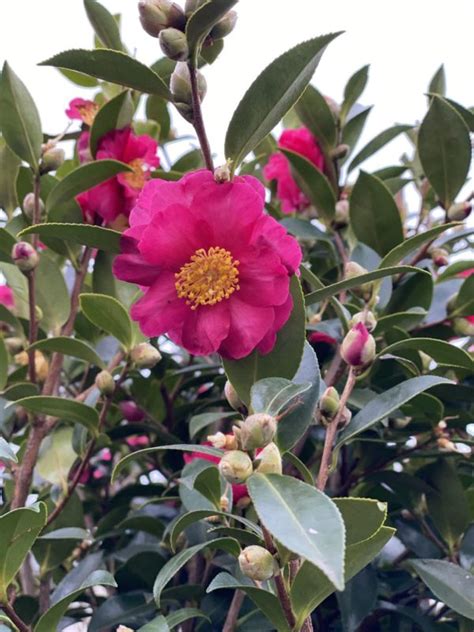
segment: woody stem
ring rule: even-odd
[[[205,164],[207,169],[213,171],[214,168],[211,151],[203,119],[201,105],[201,100],[199,94],[197,72],[194,63],[190,62],[188,65],[189,70],[192,96],[193,118],[193,124],[199,141]]]

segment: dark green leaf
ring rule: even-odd
[[[232,7],[236,4],[238,0],[210,0],[197,9],[190,17],[186,25],[186,33],[189,49],[190,57],[194,65],[196,65],[201,46],[215,24],[221,20]]]
[[[392,140],[402,133],[412,128],[412,125],[396,125],[382,132],[372,139],[352,160],[348,167],[348,173],[350,172],[358,166],[364,161],[378,151]]]
[[[19,233],[19,238],[29,234],[37,234],[41,237],[56,237],[93,248],[98,248],[107,252],[117,253],[120,252],[120,241],[121,233],[107,228],[85,224],[47,223],[28,227]]]
[[[0,437],[0,462],[5,461],[9,461],[13,463],[18,463],[18,459],[7,441],[2,437]]]
[[[192,417],[189,424],[189,429],[190,437],[193,438],[198,434],[200,430],[223,419],[230,417],[237,417],[237,413],[233,412],[211,412],[207,413],[203,413]]]
[[[303,124],[307,127],[323,146],[329,148],[333,148],[337,141],[337,136],[336,121],[324,96],[312,86],[308,85],[301,97],[297,102],[295,106],[295,110]]]
[[[70,311],[70,297],[62,271],[47,251],[40,254],[40,263],[36,270],[36,301],[43,313],[41,324],[43,328],[57,331],[68,319]],[[51,300],[53,296],[55,300]]]
[[[17,155],[11,151],[3,138],[0,138],[0,208],[4,209],[9,218],[18,205],[15,183],[21,162]]]
[[[65,420],[71,422],[76,422],[84,426],[94,434],[97,435],[99,418],[96,410],[88,405],[76,401],[54,396],[31,396],[16,401],[15,404],[19,405],[32,412],[47,415]]]
[[[463,283],[459,291],[455,302],[454,309],[450,316],[471,316],[474,312],[474,275],[470,275]]]
[[[117,129],[121,129],[131,124],[134,109],[132,100],[129,91],[125,90],[102,106],[95,117],[91,128],[89,144],[92,156],[96,157],[97,148],[99,140],[106,134],[111,131]]]
[[[266,413],[273,416],[277,416],[292,400],[310,388],[310,383],[296,384],[283,378],[268,378],[259,381],[254,384],[251,389],[251,409],[257,413]]]
[[[378,353],[379,356],[385,354],[397,354],[397,351],[406,349],[420,351],[424,352],[431,357],[438,363],[459,366],[474,371],[474,363],[469,354],[464,350],[444,341],[430,338],[421,338],[417,337],[399,341],[388,346]]]
[[[71,82],[82,87],[91,88],[97,87],[100,83],[95,78],[85,75],[81,73],[70,70],[59,68],[59,72]]]
[[[75,338],[59,336],[43,339],[30,346],[30,349],[35,349],[43,351],[56,352],[71,356],[100,367],[104,367],[104,363],[93,348],[83,341]]]
[[[201,611],[195,608],[184,608],[170,614],[165,618],[171,630],[172,629],[178,626],[182,623],[190,619],[197,618],[204,618],[210,621],[207,615]],[[154,632],[150,628],[150,632]],[[142,632],[147,632],[143,630],[142,630]]]
[[[347,546],[359,543],[373,537],[383,526],[387,516],[387,504],[379,501],[366,498],[333,498],[334,502],[341,513],[346,529],[346,544]]]
[[[342,143],[349,146],[350,150],[346,157],[340,162],[344,163],[348,158],[354,149],[362,133],[368,116],[372,108],[373,107],[368,107],[349,119],[343,128],[342,133]]]
[[[104,295],[84,293],[80,295],[80,303],[82,311],[88,319],[98,328],[113,336],[122,344],[125,349],[130,349],[133,343],[132,325],[128,313],[121,303],[112,297]]]
[[[16,240],[11,233],[4,228],[0,228],[0,260],[10,263],[12,263],[11,255],[12,249],[16,242]]]
[[[98,38],[107,49],[112,49],[118,51],[122,51],[123,47],[120,36],[118,25],[113,15],[102,5],[94,0],[84,0],[84,4],[88,18]]]
[[[358,70],[351,76],[346,85],[344,91],[344,98],[341,107],[340,115],[341,121],[344,122],[353,105],[356,103],[364,90],[368,80],[368,76],[369,66],[367,65]]]
[[[429,84],[428,88],[428,92],[437,94],[444,97],[446,92],[446,77],[443,63],[438,69],[432,78]]]

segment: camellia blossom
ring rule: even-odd
[[[303,210],[309,206],[309,201],[297,184],[292,175],[289,160],[279,151],[271,156],[263,171],[266,180],[277,180],[277,196],[281,202],[282,212],[287,213]],[[303,156],[313,164],[318,170],[322,171],[324,167],[324,157],[317,140],[307,128],[286,129],[281,135],[278,144],[279,148],[290,150]]]
[[[3,305],[9,309],[12,309],[14,306],[14,296],[13,292],[10,287],[4,284],[5,285],[0,285],[0,304]]]
[[[114,159],[132,166],[133,172],[123,172],[81,194],[76,198],[82,209],[85,220],[89,223],[96,223],[98,215],[109,225],[115,223],[115,227],[125,227],[131,210],[135,204],[138,196],[146,181],[150,178],[151,170],[159,166],[159,159],[157,155],[157,142],[151,137],[147,135],[136,136],[130,127],[119,130],[110,131],[100,139],[96,156],[96,160],[107,159]],[[81,162],[88,162],[91,158],[88,147],[89,143],[89,132],[82,132],[78,142],[78,154]]]
[[[67,116],[72,120],[78,119],[83,121],[86,125],[91,126],[99,109],[99,105],[93,101],[80,98],[76,98],[69,102],[69,107],[65,111]]]
[[[115,259],[114,272],[119,279],[141,285],[145,295],[132,306],[131,315],[138,322],[145,335],[152,337],[167,333],[171,340],[195,355],[207,355],[217,351],[224,357],[237,359],[246,356],[256,349],[263,354],[270,352],[274,346],[277,333],[289,318],[293,303],[290,291],[290,278],[298,269],[301,259],[301,251],[297,243],[278,222],[264,213],[264,189],[260,182],[251,176],[236,177],[230,182],[218,184],[210,171],[200,170],[186,175],[178,181],[153,180],[145,186],[130,216],[130,227],[122,237],[122,254]]]

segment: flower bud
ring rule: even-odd
[[[248,416],[241,425],[240,430],[240,441],[244,450],[253,450],[267,446],[273,439],[276,433],[277,423],[274,417],[265,413],[259,413]]]
[[[39,305],[35,305],[35,311],[36,319],[39,323],[43,319],[44,315],[43,311]]]
[[[33,219],[35,212],[35,197],[34,193],[30,192],[24,197],[22,205],[23,210],[27,218],[31,220]],[[45,206],[43,202],[40,197],[39,204],[40,216],[43,216],[44,212]]]
[[[335,207],[334,224],[338,227],[342,227],[346,226],[349,222],[349,210],[350,208],[348,199],[341,199],[336,203]]]
[[[455,203],[448,209],[447,214],[449,220],[454,221],[461,221],[465,219],[470,215],[472,208],[472,204],[469,202],[463,202],[459,203]]]
[[[340,427],[344,427],[349,424],[352,418],[352,413],[347,406],[345,406],[342,411],[339,421],[339,425]]]
[[[39,256],[37,252],[30,243],[22,241],[16,243],[13,247],[11,256],[16,266],[24,273],[30,272],[38,266],[39,262]]]
[[[339,410],[340,400],[339,394],[335,387],[330,387],[325,390],[322,396],[319,403],[319,409],[324,416],[329,418],[333,418]]]
[[[341,159],[345,157],[348,153],[350,149],[349,145],[345,144],[338,144],[330,153],[330,157],[333,159]]]
[[[344,272],[344,279],[350,279],[355,278],[361,275],[368,273],[368,270],[354,261],[350,261],[345,265]]]
[[[36,377],[39,382],[44,382],[48,376],[49,370],[49,364],[45,356],[39,351],[35,351],[35,369]],[[26,366],[29,362],[29,356],[27,351],[22,351],[14,356],[15,363],[21,366]]]
[[[275,443],[270,443],[259,453],[255,463],[257,465],[256,472],[263,474],[282,474],[282,460],[280,451]]]
[[[220,184],[231,181],[231,176],[230,163],[228,160],[225,164],[218,167],[214,170],[214,180]]]
[[[236,437],[232,434],[225,434],[221,432],[216,433],[208,436],[207,439],[213,447],[220,449],[230,450],[234,450],[238,447],[237,444]]]
[[[459,336],[474,336],[474,322],[468,318],[464,317],[455,317],[452,322],[454,332]]]
[[[185,61],[189,55],[189,49],[186,36],[183,32],[175,28],[168,28],[161,31],[159,35],[160,46],[164,54],[169,58],[175,61]]]
[[[150,35],[157,38],[162,30],[171,27],[178,29],[184,29],[186,21],[185,16],[181,8],[175,3],[169,1],[171,0],[140,0],[138,6],[140,17],[140,21],[144,30]]]
[[[131,400],[119,402],[119,408],[123,416],[127,421],[132,422],[139,422],[143,420],[145,416],[145,414],[143,410],[137,406],[135,402]]]
[[[257,581],[264,581],[268,580],[278,572],[278,566],[274,558],[268,550],[258,545],[252,545],[243,549],[238,558],[240,569],[245,576]]]
[[[113,394],[115,390],[115,382],[111,373],[106,370],[102,370],[102,371],[98,373],[95,379],[95,384],[101,393],[102,394],[107,396]]]
[[[188,17],[198,9],[204,4],[208,1],[206,0],[186,0],[184,10],[186,17]]]
[[[449,255],[448,251],[443,248],[435,248],[430,251],[430,255],[433,262],[436,267],[440,267],[448,265],[449,261]]]
[[[130,356],[132,361],[138,369],[152,368],[161,361],[162,357],[159,351],[149,343],[143,342],[135,346],[132,350]]]
[[[53,145],[43,153],[41,163],[41,172],[46,173],[57,170],[64,162],[65,158],[65,153],[63,149],[59,147]]]
[[[117,632],[134,632],[134,630],[126,626],[120,625],[119,625],[116,631]]]
[[[215,40],[224,38],[228,35],[234,30],[237,20],[238,16],[236,11],[230,10],[212,29],[210,33],[211,38]]]
[[[352,327],[359,323],[363,323],[369,332],[373,331],[377,325],[377,321],[372,311],[363,311],[355,314],[350,321],[350,326]]]
[[[224,394],[227,401],[231,408],[238,411],[243,407],[243,403],[239,397],[235,389],[229,380],[227,380],[224,387]]]
[[[442,437],[437,439],[437,444],[439,448],[441,451],[452,452],[456,452],[457,450],[455,444],[447,438]]]
[[[226,453],[220,461],[218,467],[221,474],[226,480],[232,484],[244,483],[253,471],[253,466],[250,457],[244,452],[237,450],[233,450]]]
[[[230,506],[229,499],[227,496],[223,495],[220,499],[219,504],[220,511],[227,512],[229,511]]]
[[[192,107],[192,98],[191,83],[188,65],[184,62],[178,62],[170,78],[170,88],[174,99],[177,104],[184,104]],[[201,101],[203,100],[206,93],[207,87],[206,81],[203,75],[198,70],[197,73],[198,93]]]
[[[358,323],[352,327],[344,339],[341,346],[340,351],[341,356],[346,363],[353,367],[361,367],[366,365],[374,360],[376,353],[376,347],[375,340],[363,323]]]
[[[5,346],[8,352],[13,355],[19,353],[23,349],[24,345],[23,339],[19,337],[11,337],[4,340]]]

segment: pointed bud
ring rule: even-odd
[[[227,380],[224,387],[224,394],[227,401],[231,408],[237,411],[241,410],[244,405],[242,401],[239,397],[235,389],[229,380]]]
[[[234,30],[237,20],[238,16],[236,11],[230,10],[212,29],[210,33],[211,38],[215,40],[224,38],[228,35]]]
[[[436,267],[440,267],[448,265],[449,261],[449,254],[447,250],[443,248],[433,248],[429,253]]]
[[[140,422],[145,418],[145,414],[141,408],[139,408],[135,402],[131,400],[127,400],[119,403],[119,408],[123,416],[127,421],[134,422]]]
[[[233,450],[237,449],[237,442],[236,437],[232,434],[225,434],[221,432],[216,433],[208,436],[207,439],[212,446],[219,449],[229,450]]]
[[[244,575],[256,581],[264,581],[268,580],[278,572],[278,566],[274,558],[268,550],[258,545],[252,545],[243,549],[238,558],[240,569]]]
[[[240,430],[240,441],[244,450],[253,450],[267,446],[273,439],[276,433],[277,424],[276,420],[273,416],[263,413],[259,413],[248,416],[241,425]]]
[[[253,471],[253,466],[250,457],[244,452],[237,450],[233,450],[226,453],[221,460],[218,467],[221,474],[226,480],[232,484],[244,483]]]
[[[458,450],[457,449],[454,443],[448,439],[443,437],[437,439],[437,444],[440,450],[444,452],[455,452]]]
[[[348,225],[349,221],[349,210],[350,208],[348,199],[341,199],[336,203],[335,208],[335,213],[333,223],[334,221],[335,226],[339,227],[343,227]]]
[[[64,162],[65,158],[65,153],[63,149],[54,145],[49,148],[43,153],[40,168],[42,174],[47,173],[52,171],[56,171]]]
[[[95,379],[95,384],[101,394],[108,396],[113,394],[115,390],[115,382],[112,375],[107,370],[103,370],[98,373]]]
[[[30,192],[24,197],[22,205],[23,210],[27,218],[31,220],[33,219],[35,211],[35,197],[34,193]],[[39,198],[39,203],[40,217],[42,217],[44,213],[45,206],[42,200]]]
[[[344,339],[341,346],[340,351],[341,356],[348,365],[355,367],[361,367],[366,365],[374,360],[376,353],[376,347],[375,340],[363,323],[358,323],[352,327]]]
[[[473,317],[455,317],[452,322],[454,332],[459,336],[474,336],[474,319]],[[470,318],[473,318],[473,321],[470,320]]]
[[[39,263],[39,256],[37,252],[30,243],[22,241],[16,243],[13,247],[11,256],[16,266],[24,273],[29,273],[37,267]]]
[[[130,353],[130,357],[132,361],[138,369],[152,368],[161,361],[162,357],[159,351],[149,343],[143,342],[135,346]]]
[[[350,149],[349,145],[345,144],[338,144],[330,153],[330,157],[335,160],[344,158],[348,153]]]
[[[231,171],[230,167],[231,161],[227,161],[225,164],[218,167],[214,170],[214,180],[220,184],[231,181]]]
[[[463,202],[459,203],[455,203],[447,210],[448,219],[452,221],[462,221],[467,218],[470,214],[472,210],[472,204],[469,202]]]
[[[223,495],[224,496],[221,496],[219,504],[220,511],[227,512],[229,511],[230,506],[229,502],[229,498],[227,496]]]
[[[363,311],[355,314],[351,319],[349,324],[352,327],[359,323],[363,323],[369,332],[373,331],[377,325],[377,321],[372,311]]]
[[[168,0],[140,0],[138,4],[141,25],[147,33],[154,37],[158,37],[162,30],[171,27],[184,30],[186,21],[185,16],[180,6]]]
[[[192,95],[190,75],[188,65],[184,62],[178,62],[170,78],[170,88],[174,99],[175,105],[185,119],[192,123],[193,118]],[[197,71],[198,94],[201,102],[206,94],[207,86],[206,81],[201,72]]]
[[[282,474],[282,459],[280,451],[275,443],[269,443],[259,454],[255,461],[256,471],[261,474]]]
[[[335,387],[330,387],[325,390],[322,396],[319,403],[319,409],[324,416],[330,419],[334,417],[339,410],[340,400],[339,394]]]
[[[160,46],[164,54],[170,59],[176,61],[184,61],[188,59],[189,55],[189,49],[185,33],[175,28],[168,28],[161,31],[159,35]]]

